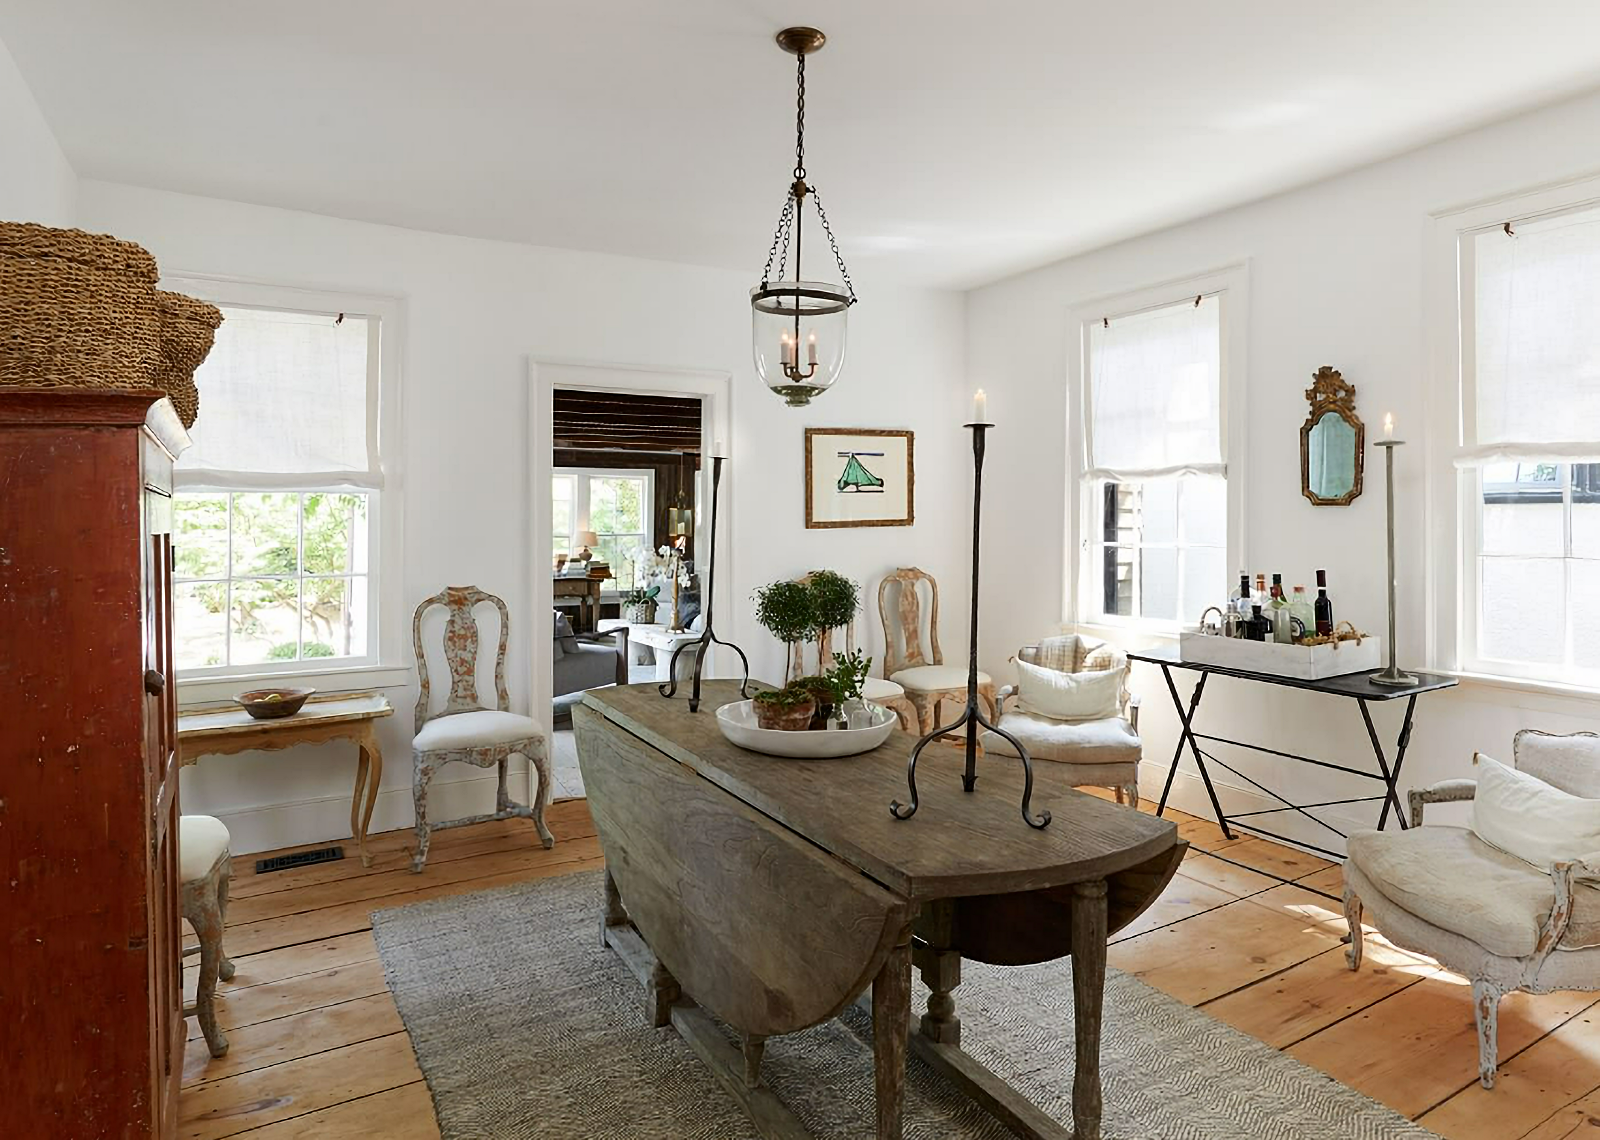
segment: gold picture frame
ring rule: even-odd
[[[898,526],[912,526],[915,520],[915,483],[914,434],[911,430],[858,428],[805,428],[805,525],[807,529]]]

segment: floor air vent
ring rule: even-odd
[[[324,848],[299,852],[257,860],[255,866],[256,873],[261,874],[302,867],[310,865],[341,860],[344,856],[342,846],[333,846]]]

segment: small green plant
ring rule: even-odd
[[[837,652],[833,653],[834,667],[826,675],[838,696],[838,703],[862,698],[862,689],[870,673],[873,658],[864,656],[857,648],[848,655]]]
[[[860,588],[854,581],[832,570],[820,570],[810,576],[808,586],[815,614],[816,634],[820,640],[821,632],[850,625],[860,607]]]
[[[334,656],[333,646],[321,642],[309,641],[298,647],[300,658],[306,659],[330,657]],[[283,642],[270,647],[267,655],[269,660],[295,660],[297,656],[297,644],[292,642]]]
[[[640,586],[636,586],[623,595],[622,604],[626,606],[644,605],[656,601],[662,588],[658,585],[647,588]]]
[[[813,701],[815,698],[811,692],[796,685],[791,685],[781,689],[758,692],[753,699],[758,704],[763,704],[782,709],[791,709]]]
[[[789,680],[790,659],[792,655],[789,651],[794,644],[812,636],[819,627],[812,592],[806,584],[787,580],[772,583],[755,591],[753,598],[756,604],[756,620],[785,646],[785,683]]]

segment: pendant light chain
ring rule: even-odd
[[[796,148],[796,163],[793,173],[797,183],[803,183],[806,176],[804,160],[805,77],[806,53],[798,53],[797,58],[797,101],[796,124],[797,135]]]
[[[849,304],[854,305],[857,301],[851,279],[830,225],[818,192],[813,186],[811,193],[821,224],[828,239],[844,284],[849,295]]]

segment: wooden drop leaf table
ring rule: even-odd
[[[907,1046],[1019,1136],[1056,1140],[1098,1140],[1101,1114],[1099,1047],[1107,937],[1140,914],[1166,886],[1187,850],[1172,824],[1044,780],[1035,788],[1034,807],[1050,809],[1055,820],[1042,831],[1027,826],[1018,811],[1023,780],[1017,760],[986,758],[973,793],[962,792],[959,755],[924,754],[918,773],[922,807],[910,821],[893,819],[888,804],[905,793],[906,764],[915,739],[899,731],[875,751],[853,758],[810,761],[771,758],[736,748],[716,728],[714,709],[737,698],[737,682],[711,681],[699,714],[649,685],[591,689],[573,715],[580,763],[607,869],[600,935],[643,982],[651,1023],[674,1026],[767,1139],[800,1140],[808,1134],[797,1117],[760,1080],[765,1040],[825,1022],[861,996],[873,1015],[877,1140],[902,1140]],[[1031,964],[1073,957],[1076,1059],[1071,1130],[1046,1115],[962,1049],[955,997],[963,957],[1004,966]],[[912,965],[931,990],[926,1012],[912,1019]],[[708,1012],[740,1034],[741,1049],[727,1043]]]
[[[178,740],[181,765],[195,764],[201,756],[234,754],[258,750],[275,750],[347,739],[358,747],[358,764],[351,808],[351,829],[364,866],[372,865],[367,847],[367,835],[384,765],[376,731],[376,720],[393,714],[389,700],[378,692],[313,696],[295,715],[274,719],[257,719],[235,704],[208,706],[180,712],[178,719]]]

